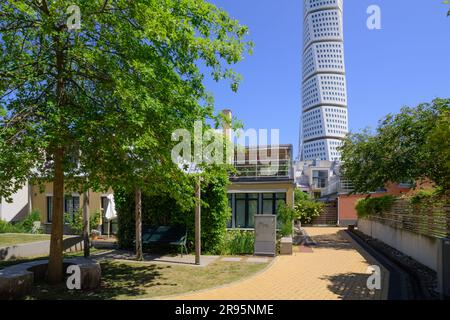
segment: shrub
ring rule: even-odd
[[[304,193],[300,190],[297,189],[295,192],[295,219],[300,220],[302,224],[307,224],[311,223],[313,219],[321,215],[324,211],[325,204],[312,200],[308,194]]]
[[[438,193],[434,190],[420,190],[420,191],[413,195],[409,197],[408,198],[408,202],[412,205],[414,206],[427,203],[432,202],[439,199],[439,197]]]
[[[17,226],[2,220],[0,220],[0,233],[24,233],[23,229],[20,228],[20,226]]]
[[[383,212],[389,211],[392,207],[396,199],[397,198],[393,196],[390,195],[377,198],[371,198],[371,197],[363,199],[358,200],[355,208],[359,217],[366,217],[375,214],[380,214]]]
[[[289,236],[293,234],[293,223],[295,216],[295,211],[287,205],[283,203],[280,203],[277,208],[279,233],[282,237]]]
[[[35,234],[42,233],[42,229],[40,228],[36,228],[35,222],[40,222],[41,220],[41,216],[39,210],[33,210],[23,221],[19,222],[16,226],[19,230],[23,230],[23,232],[28,233],[33,233]]]
[[[68,224],[73,232],[78,235],[82,235],[83,231],[83,214],[82,209],[79,209],[73,216],[67,213],[64,216],[65,223]],[[89,220],[91,229],[94,229],[99,225],[100,221],[100,215],[99,211],[94,213],[90,213],[90,215]]]
[[[254,250],[254,242],[255,240],[254,231],[240,230],[229,230],[226,234],[221,254],[226,255],[236,255],[249,254],[253,254]]]

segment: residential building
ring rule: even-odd
[[[53,183],[46,183],[43,188],[37,185],[32,186],[31,203],[33,210],[38,210],[41,215],[41,222],[46,233],[50,233],[51,230],[53,201]],[[89,193],[89,210],[91,214],[100,214],[100,224],[97,228],[91,226],[92,229],[98,229],[102,234],[115,233],[117,226],[117,222],[109,223],[105,217],[106,209],[109,204],[108,196],[113,194],[112,190],[105,192],[95,192],[91,190]],[[82,208],[84,198],[83,194],[77,192],[67,191],[64,198],[64,212],[72,216]],[[70,231],[68,226],[65,226],[65,233],[69,233]]]
[[[0,220],[8,222],[16,222],[22,220],[25,216],[29,214],[31,210],[30,199],[31,201],[31,187],[27,182],[22,188],[12,195],[12,202],[8,202],[4,199],[0,198]]]
[[[348,132],[347,100],[344,55],[343,18],[343,0],[304,0],[303,62],[302,81],[302,119],[300,127],[299,159],[304,161],[317,159],[331,161],[340,160],[340,154],[338,149]]]
[[[240,161],[237,156],[237,152],[235,152],[234,165],[236,169],[236,173],[229,178],[231,183],[228,189],[229,204],[232,211],[232,218],[228,224],[228,228],[250,229],[254,228],[254,216],[260,214],[277,214],[277,208],[279,204],[286,204],[292,207],[294,203],[294,192],[295,184],[294,179],[292,145],[276,145],[270,146],[245,147],[245,161]],[[278,158],[275,162],[269,163],[260,158],[260,154],[263,153],[273,154],[276,150]],[[275,169],[273,171],[268,169],[275,164]],[[257,158],[252,158],[253,154]]]

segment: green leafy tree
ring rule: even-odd
[[[450,4],[450,1],[446,0],[442,3],[446,4]],[[447,13],[448,18],[450,15],[450,9]]]
[[[450,176],[448,152],[449,121],[450,99],[437,99],[430,103],[421,104],[415,108],[403,108],[399,114],[395,115],[390,114],[381,121],[375,133],[367,131],[349,135],[341,149],[342,157],[342,175],[353,182],[355,193],[368,193],[376,190],[391,182],[418,181],[424,179],[430,179],[438,186],[446,190],[450,188]]]
[[[171,133],[176,128],[191,128],[194,120],[214,117],[213,102],[203,86],[204,76],[198,66],[202,64],[210,69],[214,80],[229,79],[233,90],[237,90],[240,78],[229,66],[240,61],[245,53],[251,50],[251,44],[244,41],[248,29],[228,16],[226,12],[203,0],[83,0],[77,2],[81,16],[80,29],[70,29],[74,16],[68,8],[74,3],[68,0],[7,0],[0,3],[0,162],[0,196],[8,198],[28,180],[41,183],[48,181],[53,183],[53,217],[49,264],[49,283],[57,283],[63,280],[62,252],[64,188],[106,188],[116,183],[139,191],[146,185],[154,183],[153,188],[172,189],[164,179],[182,180],[170,161]],[[79,175],[89,178],[80,182]]]

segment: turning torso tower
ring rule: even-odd
[[[344,55],[343,30],[343,0],[304,0],[303,60],[302,85],[302,116],[300,150],[300,160],[340,160],[340,155],[337,149],[348,132],[347,100]]]

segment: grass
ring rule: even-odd
[[[34,242],[50,240],[50,235],[42,234],[36,234],[16,233],[3,233],[5,234],[0,234],[0,247],[4,247],[12,245],[27,243]]]
[[[198,267],[171,265],[131,263],[112,261],[102,261],[101,265],[102,269],[102,281],[101,288],[93,291],[87,291],[67,290],[65,285],[51,287],[45,284],[38,284],[26,299],[44,299],[48,300],[59,299],[64,300],[69,299],[92,300],[115,299],[119,300],[151,298],[195,291],[229,283],[256,273],[266,267],[268,263],[224,262],[215,262],[205,267]]]
[[[9,266],[21,263],[29,262],[33,261],[40,260],[48,259],[48,256],[43,256],[39,255],[41,256],[35,256],[23,258],[14,259],[5,261],[3,260],[0,261],[0,270]],[[80,252],[68,252],[63,254],[64,259],[65,258],[82,257],[83,255],[83,251],[78,251]],[[104,250],[100,250],[93,248],[91,248],[90,252],[93,253],[101,252]]]

